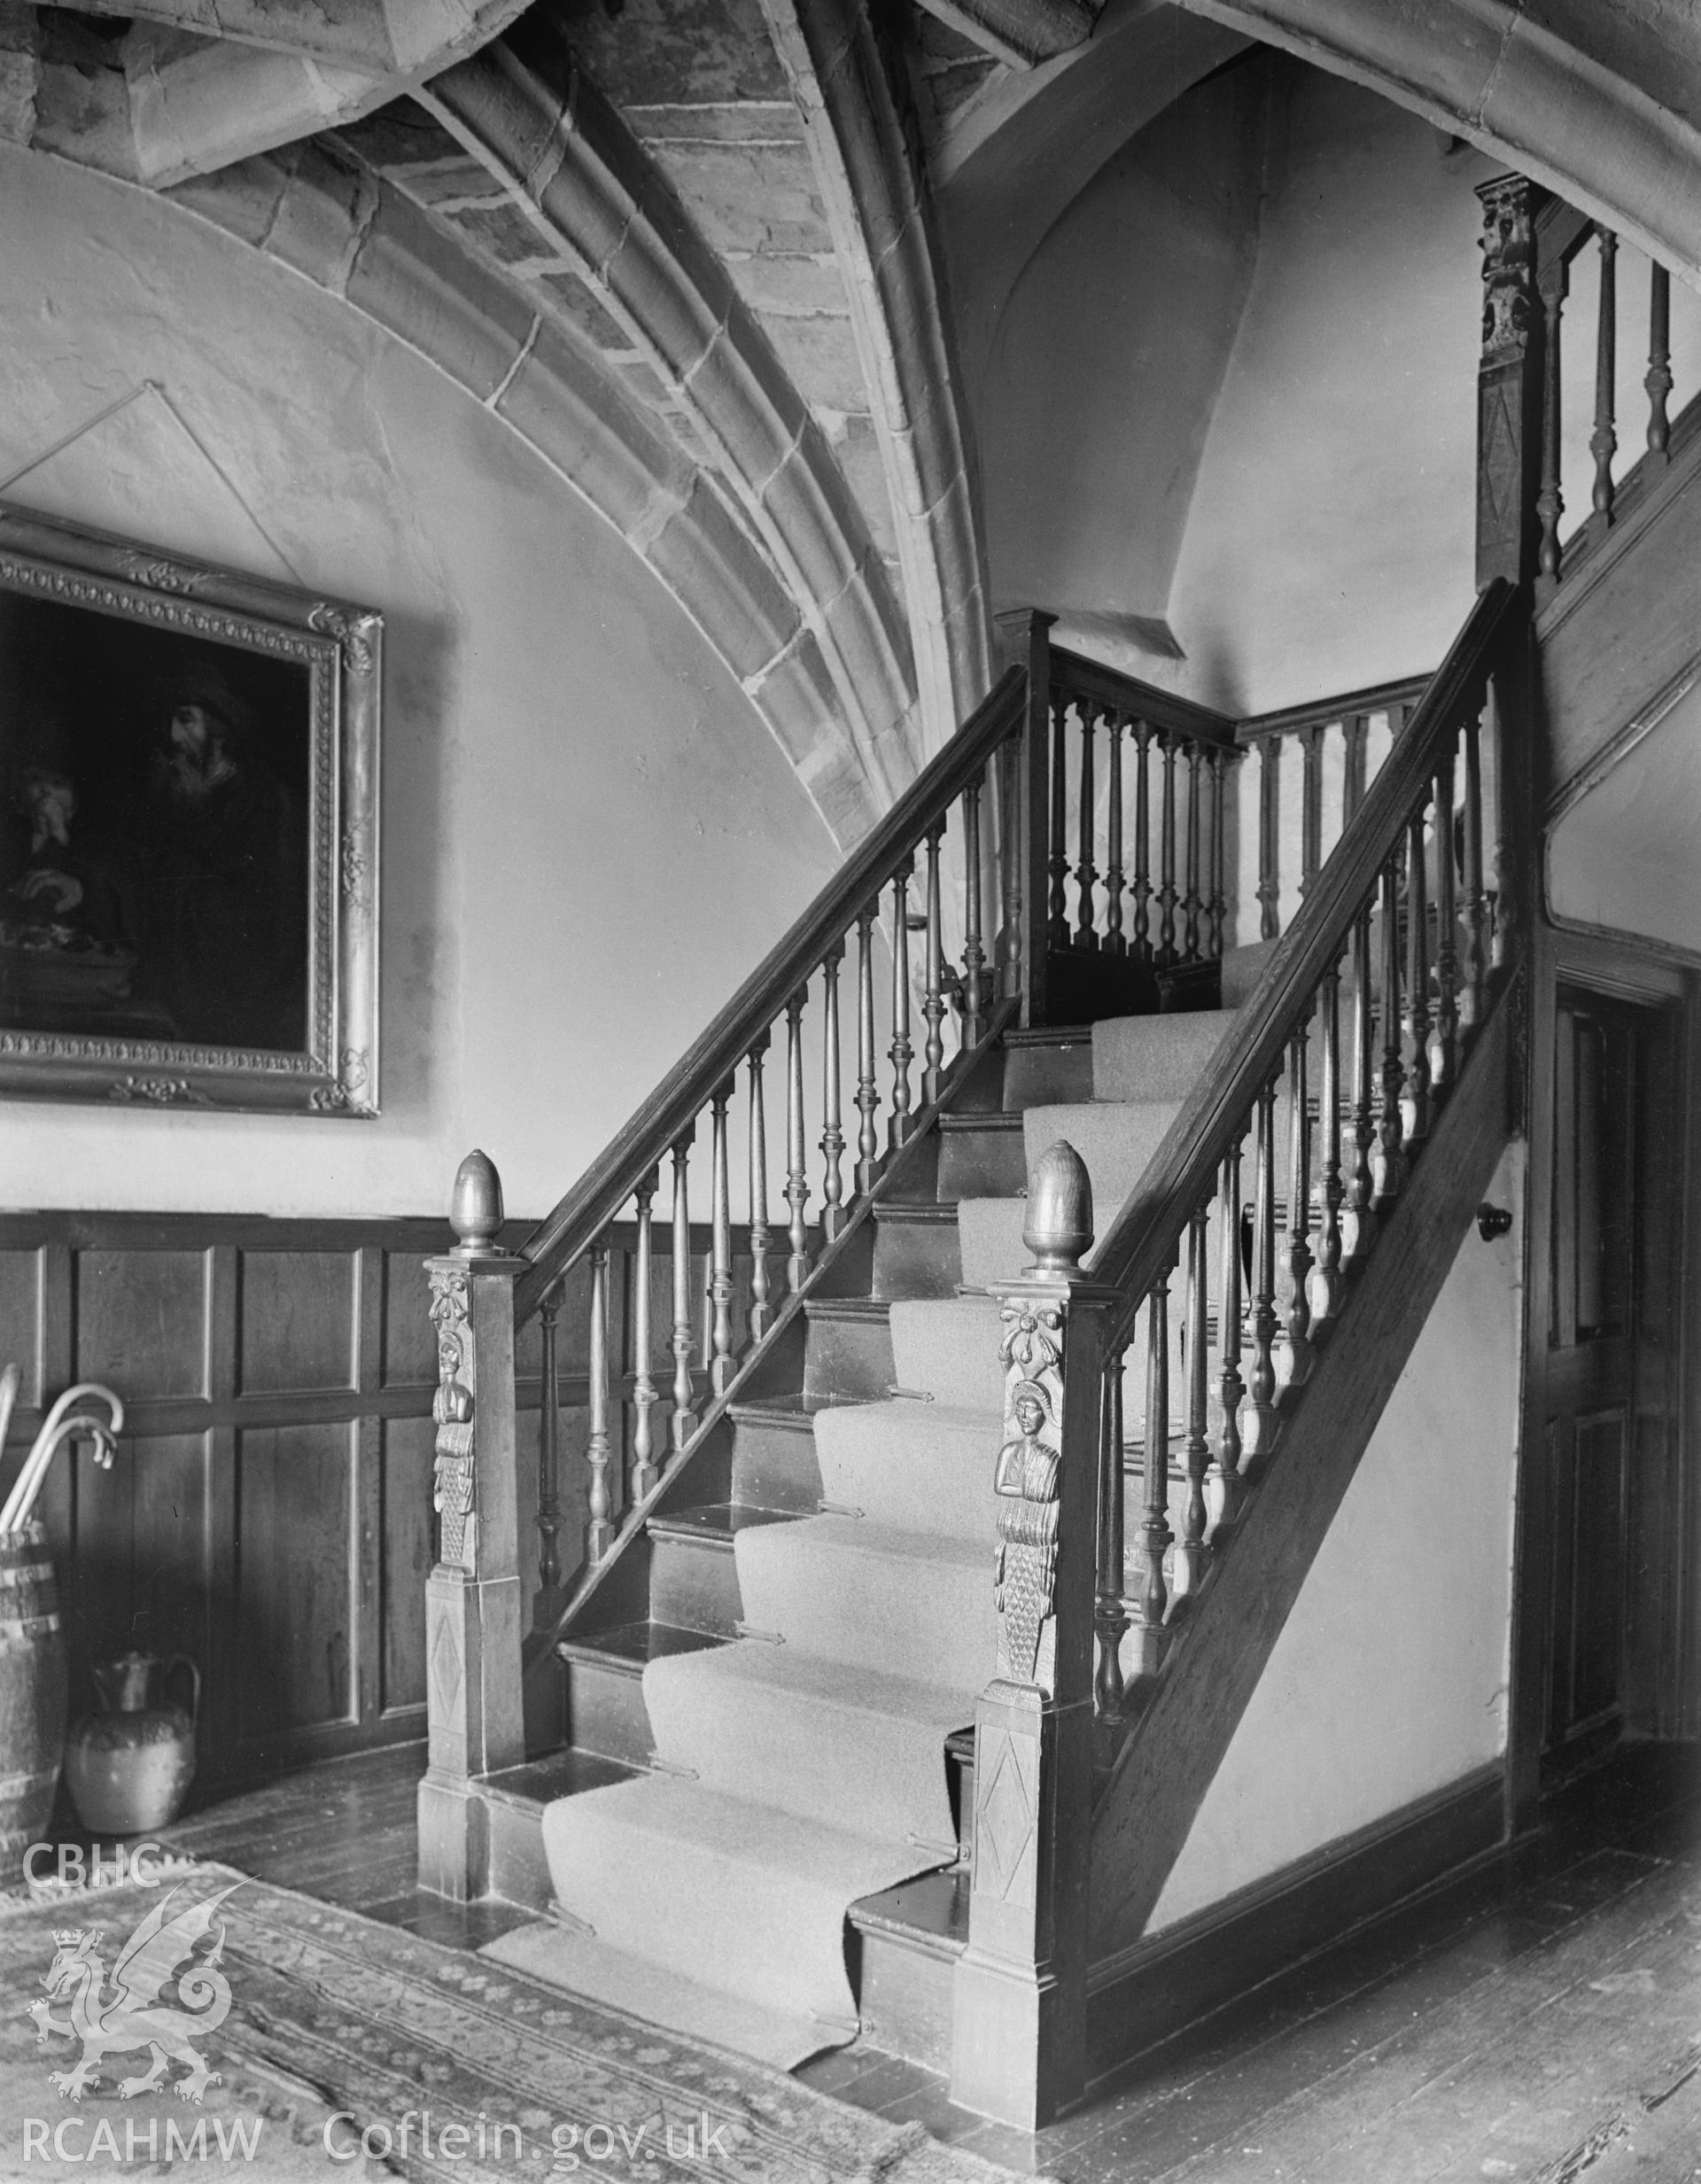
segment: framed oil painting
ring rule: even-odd
[[[378,1035],[378,793],[382,622],[371,610],[209,567],[0,504],[0,1094],[356,1116],[377,1113]]]

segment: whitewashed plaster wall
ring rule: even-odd
[[[1179,681],[1192,695],[1239,713],[1258,712],[1427,669],[1439,662],[1472,599],[1476,380],[1480,337],[1480,205],[1472,186],[1495,170],[1480,154],[1444,142],[1429,124],[1348,82],[1288,62],[1271,102],[1270,150],[1255,274],[1205,447],[1170,595],[1169,619],[1187,659]]]
[[[1518,1426],[1526,1147],[1519,1140],[1503,1154],[1487,1197],[1515,1213],[1511,1233],[1487,1244],[1472,1228],[1396,1387],[1204,1802],[1152,1919],[1153,1931],[1499,1759],[1506,1745],[1515,1463]]]
[[[0,478],[21,503],[367,602],[387,617],[384,797],[383,1115],[372,1123],[112,1111],[72,1104],[0,1104],[0,1200],[8,1205],[364,1216],[441,1212],[456,1162],[477,1142],[499,1162],[513,1212],[540,1214],[568,1185],[835,866],[833,846],[789,766],[726,670],[620,539],[494,416],[397,341],[271,261],[148,194],[37,156],[0,146]]]
[[[1255,64],[1230,69],[1184,97],[1107,161],[1052,228],[1015,284],[998,324],[980,396],[986,525],[995,598],[999,607],[1042,606],[1062,618],[1061,636],[1096,635],[1108,658],[1144,635],[1162,652],[1161,626],[1206,435],[1254,276],[1263,153],[1266,68]]]
[[[1692,665],[1682,686],[1658,701],[1643,723],[1631,723],[1629,745],[1571,805],[1550,831],[1546,848],[1548,902],[1554,916],[1571,923],[1598,926],[1649,937],[1701,958],[1701,661]]]

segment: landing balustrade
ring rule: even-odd
[[[1514,174],[1481,185],[1487,292],[1479,502],[1479,581],[1520,556],[1538,607],[1550,601],[1652,491],[1701,431],[1701,388],[1682,385],[1674,363],[1672,284],[1668,269],[1622,242],[1614,230]],[[1620,349],[1645,360],[1628,419],[1620,413]],[[1566,314],[1573,286],[1587,272],[1593,296],[1592,323]],[[1573,407],[1566,398],[1573,377],[1581,380],[1588,400]]]

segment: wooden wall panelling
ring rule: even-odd
[[[0,1215],[0,1355],[17,1357],[24,1380],[0,1478],[8,1482],[52,1397],[75,1376],[109,1380],[129,1412],[114,1471],[98,1472],[85,1455],[55,1463],[41,1503],[61,1572],[78,1708],[89,1703],[88,1662],[131,1646],[191,1654],[204,1672],[201,1767],[207,1777],[256,1779],[301,1760],[423,1735],[423,1589],[435,1545],[431,1496],[436,1360],[423,1260],[449,1240],[438,1221],[276,1221],[253,1216],[48,1213]],[[568,1276],[559,1324],[561,1555],[568,1580],[581,1565],[585,1536],[588,1274],[581,1266]],[[617,1512],[625,1505],[632,1426],[634,1230],[624,1224],[611,1235],[611,1345],[624,1434],[611,1486]],[[540,1336],[534,1322],[518,1343],[524,1582],[535,1590]],[[670,1237],[656,1231],[651,1372],[660,1393],[672,1387]],[[692,1294],[706,1291],[710,1232],[693,1227]],[[651,1412],[656,1445],[665,1445],[669,1402]],[[528,1224],[511,1223],[501,1240],[517,1246]]]

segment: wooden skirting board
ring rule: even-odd
[[[1088,2075],[1091,2084],[1169,2041],[1219,2009],[1377,1919],[1498,1856],[1506,1838],[1503,1763],[1495,1762],[1386,1815],[1214,1903],[1095,1966],[1089,1980]]]

